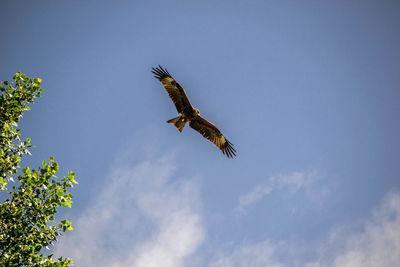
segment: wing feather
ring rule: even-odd
[[[188,107],[192,108],[192,106],[184,90],[169,73],[168,70],[163,68],[160,65],[156,68],[152,68],[152,73],[156,75],[154,77],[158,79],[163,85],[167,92],[169,96],[175,105],[176,108],[179,113],[183,114],[184,110],[188,108]]]
[[[189,125],[191,127],[197,131],[204,137],[215,144],[222,152],[225,155],[229,158],[236,156],[236,151],[234,148],[232,143],[227,140],[217,127],[202,117],[197,115],[196,119],[190,121]]]

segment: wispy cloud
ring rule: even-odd
[[[287,175],[282,175],[272,176],[268,178],[264,181],[254,187],[250,192],[240,196],[238,204],[236,210],[240,212],[244,210],[247,207],[260,200],[269,194],[273,191],[285,188],[290,193],[296,193],[299,189],[304,188],[308,190],[317,177],[317,173],[315,170],[308,172],[294,172]]]
[[[384,199],[379,207],[373,212],[371,217],[365,222],[362,231],[344,236],[338,237],[346,232],[345,231],[340,234],[334,228],[325,243],[317,246],[309,245],[308,251],[315,251],[314,255],[317,254],[316,259],[310,261],[302,257],[294,259],[287,257],[283,260],[281,255],[287,255],[288,251],[299,250],[299,245],[284,241],[276,243],[266,240],[261,242],[249,243],[242,245],[237,245],[232,252],[221,255],[210,264],[211,267],[250,266],[256,267],[271,266],[295,266],[318,267],[359,267],[363,266],[376,267],[388,267],[397,266],[400,261],[400,193],[389,193]]]
[[[75,230],[67,234],[57,246],[57,251],[62,251],[62,255],[74,258],[77,266],[186,266],[185,261],[189,255],[195,252],[204,239],[204,232],[199,203],[199,182],[194,178],[177,179],[171,180],[174,169],[173,158],[168,156],[157,159],[144,161],[133,166],[119,164],[114,167],[108,182],[91,204],[74,223]]]
[[[113,165],[107,182],[77,219],[73,220],[75,230],[66,234],[57,245],[56,254],[71,257],[75,260],[77,266],[132,266],[137,267],[168,266],[200,266],[220,267],[243,266],[271,266],[275,267],[296,266],[318,267],[375,266],[383,267],[396,266],[400,259],[400,193],[390,193],[375,210],[359,232],[337,231],[341,226],[333,228],[323,244],[307,244],[302,248],[294,241],[283,240],[278,242],[267,239],[257,242],[234,243],[230,252],[220,244],[213,244],[214,250],[211,259],[205,258],[200,248],[206,241],[207,219],[201,211],[202,200],[200,194],[200,181],[194,177],[173,178],[175,167],[173,156],[155,157],[152,152],[148,159],[132,164],[122,159]],[[292,194],[304,189],[311,198],[321,199],[314,187],[319,176],[316,171],[310,171],[270,177],[262,183],[257,185],[248,193],[240,197],[237,209],[242,210],[265,197],[275,190],[281,190],[285,194]]]
[[[210,263],[209,267],[245,267],[249,266],[256,267],[260,266],[277,267],[281,267],[286,266],[273,259],[273,255],[276,249],[276,247],[267,241],[260,242],[251,244],[247,244],[236,247],[230,254],[221,256],[215,261]]]
[[[400,193],[389,193],[385,198],[381,206],[373,212],[372,218],[365,223],[363,232],[351,235],[346,241],[344,245],[345,249],[336,256],[333,262],[330,266],[339,267],[352,267],[373,266],[386,267],[397,266],[400,262]],[[312,263],[307,266],[318,266],[316,263]]]

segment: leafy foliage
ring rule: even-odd
[[[20,130],[15,128],[23,114],[24,111],[30,109],[28,105],[29,104],[34,102],[34,98],[40,97],[43,90],[40,86],[41,82],[41,78],[33,79],[29,79],[26,75],[19,72],[14,75],[14,85],[13,85],[7,81],[0,82],[0,89],[1,93],[0,102],[0,168],[0,187],[4,190],[8,180],[17,172],[22,155],[30,153],[27,148],[31,146],[29,137],[25,141],[21,141],[20,136]]]
[[[7,192],[7,181],[13,181],[12,175],[16,174],[20,166],[21,155],[30,154],[26,147],[31,147],[29,138],[25,141],[20,141],[20,130],[15,128],[25,110],[29,110],[28,104],[34,102],[34,98],[39,97],[42,91],[40,87],[41,79],[30,79],[22,73],[17,73],[14,77],[14,86],[8,82],[0,82],[1,93],[0,104],[1,133],[0,138],[0,183],[3,194],[8,193],[11,197],[0,204],[0,260],[3,266],[68,266],[73,260],[60,257],[57,261],[53,259],[53,255],[43,256],[40,252],[43,248],[53,244],[62,231],[73,230],[71,223],[67,220],[61,220],[58,224],[55,220],[55,215],[59,206],[71,206],[73,195],[67,191],[75,183],[74,172],[69,172],[68,176],[58,179],[55,175],[59,168],[58,163],[51,156],[49,162],[43,161],[42,166],[32,170],[28,167],[22,169],[22,173],[18,176],[19,186],[13,186],[12,192]]]

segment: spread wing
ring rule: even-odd
[[[196,119],[190,121],[189,125],[194,129],[199,132],[202,136],[206,138],[218,146],[223,153],[225,155],[229,158],[231,158],[236,155],[236,151],[233,146],[224,136],[215,125],[214,125],[202,117],[200,116],[196,116]]]
[[[154,78],[156,78],[162,83],[166,90],[169,96],[174,103],[176,108],[179,113],[183,113],[186,108],[186,111],[188,107],[192,108],[192,107],[186,94],[184,90],[175,80],[169,73],[167,69],[163,69],[160,65],[156,68],[152,68],[152,73],[155,74]]]

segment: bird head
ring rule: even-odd
[[[196,108],[194,108],[195,112],[196,115],[200,115],[200,111]]]

